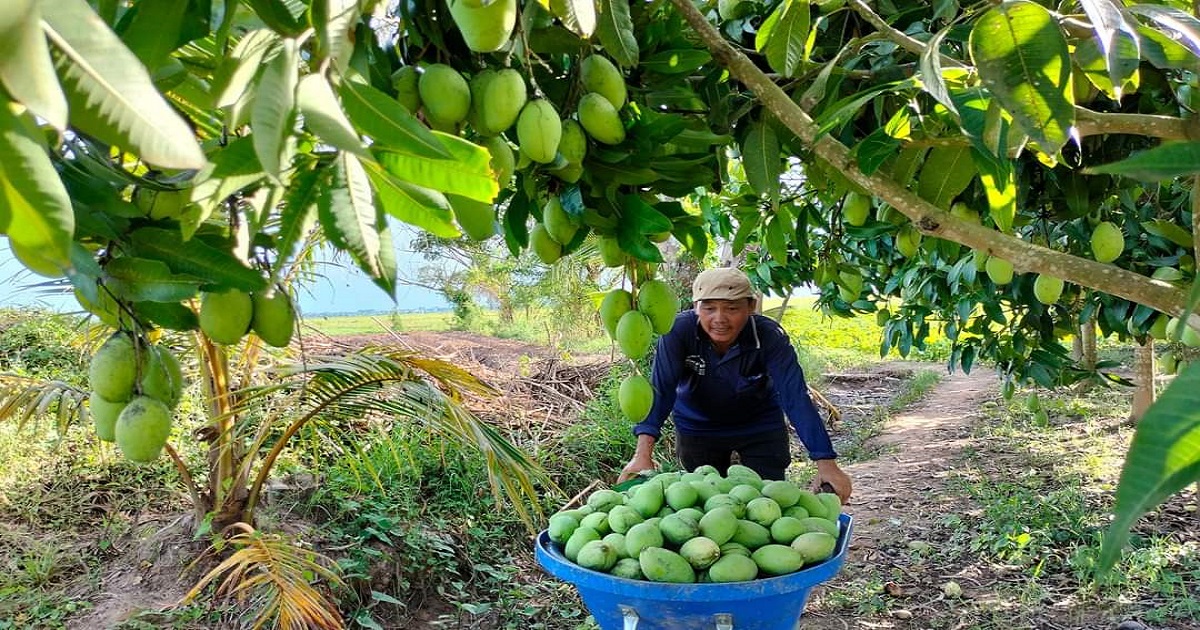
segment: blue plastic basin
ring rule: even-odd
[[[535,553],[537,560],[551,575],[576,586],[586,606],[602,630],[794,630],[800,627],[800,618],[812,587],[835,576],[844,562],[852,527],[852,517],[844,513],[840,517],[841,531],[834,555],[825,561],[785,576],[722,584],[668,584],[624,579],[578,566],[565,557],[544,531],[537,536]]]

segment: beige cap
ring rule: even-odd
[[[754,298],[754,291],[747,276],[739,270],[731,267],[724,267],[705,270],[698,275],[693,283],[692,302],[704,300],[718,299],[723,300],[734,300],[746,298]]]

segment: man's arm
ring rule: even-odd
[[[640,472],[646,470],[652,470],[656,468],[652,457],[654,445],[656,444],[657,437],[647,434],[639,434],[637,437],[637,443],[634,456],[624,468],[618,478],[617,484],[631,478]]]
[[[824,422],[810,396],[806,382],[795,351],[784,330],[775,322],[767,319],[760,332],[764,362],[773,384],[784,412],[809,454],[811,460],[830,460],[837,457]]]

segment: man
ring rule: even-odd
[[[725,474],[735,451],[742,462],[766,479],[782,479],[791,460],[785,414],[816,465],[815,489],[827,482],[845,503],[852,492],[851,480],[838,466],[828,433],[812,401],[795,352],[785,331],[772,319],[756,314],[756,298],[748,278],[734,268],[715,268],[700,273],[693,284],[693,309],[678,314],[671,330],[658,341],[651,380],[656,396],[648,417],[632,429],[638,440],[634,456],[621,472],[620,481],[654,468],[652,453],[665,419],[672,413],[675,426],[678,458],[687,471],[709,463]]]

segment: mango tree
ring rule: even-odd
[[[699,7],[690,2],[413,0],[397,6],[351,0],[168,1],[106,2],[20,0],[0,10],[4,192],[0,226],[20,260],[39,273],[66,277],[84,306],[123,330],[197,330],[211,372],[213,483],[236,478],[225,440],[232,428],[223,348],[202,325],[202,295],[269,292],[287,276],[302,242],[314,231],[348,254],[384,291],[394,291],[396,273],[388,216],[443,237],[502,238],[513,254],[528,248],[547,264],[594,244],[609,265],[626,267],[636,288],[655,277],[659,241],[672,236],[699,258],[715,236],[756,245],[753,270],[764,286],[782,291],[815,280],[833,312],[874,312],[884,298],[903,297],[902,306],[884,316],[884,348],[917,346],[936,324],[955,342],[954,364],[968,369],[980,358],[997,362],[1010,383],[1053,383],[1071,365],[1057,339],[1082,321],[1097,321],[1105,333],[1157,335],[1169,316],[1196,326],[1188,293],[1196,261],[1189,175],[1198,169],[1195,145],[1186,141],[1200,23],[1178,7],[1088,0],[1074,16],[1025,0],[968,8],[949,2],[725,2]],[[1200,455],[1186,437],[1200,421],[1168,407],[1142,424],[1118,499],[1123,517],[1131,517],[1200,475]],[[718,198],[707,195],[743,178],[749,187]]]

